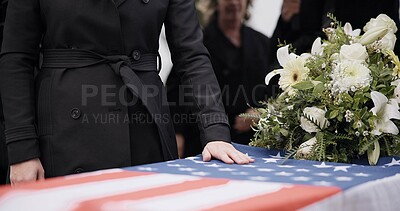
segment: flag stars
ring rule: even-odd
[[[330,168],[334,166],[330,165],[326,165],[325,162],[323,162],[319,165],[313,165],[314,167],[319,168]]]
[[[398,160],[397,160],[394,158],[393,157],[391,163],[390,163],[385,164],[385,166],[389,167],[393,166],[400,165],[400,159]]]
[[[293,178],[292,179],[292,180],[297,181],[302,181],[306,182],[311,180],[311,178],[309,177],[295,177]]]
[[[230,168],[221,168],[217,170],[220,170],[218,171],[229,172],[236,171],[236,169]]]
[[[266,162],[263,163],[277,163],[278,159],[279,160],[281,159],[271,158],[264,158],[262,159]]]
[[[283,168],[292,168],[295,166],[285,165],[277,165],[278,167]]]
[[[180,168],[177,170],[182,171],[189,171],[190,172],[195,171],[198,169],[192,168]]]
[[[254,177],[249,177],[250,180],[259,181],[265,181],[270,179],[268,177],[258,176],[252,176]]]
[[[185,165],[177,164],[167,164],[168,167],[185,167]]]
[[[352,181],[352,178],[351,177],[347,177],[343,176],[344,177],[336,177],[335,179],[338,181]]]
[[[292,176],[293,174],[294,173],[283,172],[285,171],[281,172],[275,173],[276,176]]]
[[[242,165],[242,167],[251,168],[256,168],[257,166],[256,165],[246,164],[247,165]]]
[[[278,154],[276,156],[270,155],[271,158],[279,159],[283,159],[286,157],[282,157],[279,151]]]
[[[347,169],[352,167],[350,166],[334,166],[334,172],[339,171],[348,172]]]
[[[261,168],[257,169],[257,171],[264,172],[273,172],[276,170],[272,169],[264,168]]]
[[[332,175],[328,173],[324,173],[322,172],[320,173],[316,173],[314,174],[315,176],[328,177]]]
[[[141,171],[157,171],[158,169],[157,168],[145,167],[138,167],[138,170]]]
[[[218,168],[223,166],[221,165],[220,165],[213,163],[215,164],[204,165],[207,167],[215,167]]]
[[[231,172],[232,175],[245,176],[249,175],[249,173],[247,172]]]
[[[207,172],[206,172],[191,172],[191,175],[200,176],[207,176],[211,174]]]
[[[354,175],[358,177],[369,177],[370,175],[371,174],[359,173],[355,173]]]
[[[246,155],[250,158],[254,159],[254,157],[249,155],[247,152]]]
[[[207,164],[208,162],[201,161],[191,160],[195,163],[200,164]]]
[[[184,159],[191,160],[196,160],[200,158],[198,157],[188,157]]]
[[[329,186],[333,185],[329,182],[325,181],[316,181],[318,182],[313,182],[314,185],[321,186]]]

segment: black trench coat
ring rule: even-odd
[[[158,43],[161,26],[165,23],[167,38],[177,72],[185,84],[191,85],[193,92],[193,106],[197,112],[201,138],[203,145],[212,140],[230,141],[228,124],[223,105],[217,100],[220,96],[220,91],[209,60],[209,55],[202,42],[202,34],[199,27],[193,0],[10,0],[7,13],[3,44],[0,61],[0,87],[6,122],[6,138],[10,164],[17,163],[34,158],[40,157],[48,177],[107,168],[129,166],[131,162],[130,140],[129,125],[126,121],[128,106],[119,98],[124,97],[124,85],[142,100],[157,126],[164,160],[177,158],[176,141],[163,86],[154,63],[154,56],[149,60],[149,55],[157,55],[159,47]],[[41,51],[44,55],[44,61],[35,80],[33,71]],[[55,54],[54,49],[65,49]],[[147,140],[140,140],[145,145]]]

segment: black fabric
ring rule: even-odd
[[[270,54],[270,41],[267,37],[245,25],[241,27],[241,40],[242,46],[238,48],[234,46],[219,28],[216,19],[204,30],[204,42],[211,55],[211,61],[222,92],[222,98],[229,120],[230,125],[234,126],[236,117],[251,107],[260,107],[259,101],[265,100],[269,97],[274,95],[276,87],[273,83],[267,87],[265,84],[264,79],[268,71],[269,62],[268,58]],[[233,127],[231,130],[231,137],[234,142],[245,144],[249,143],[254,134],[253,131],[242,133],[238,133]],[[227,58],[230,56],[234,58]]]
[[[277,93],[277,81],[273,81],[268,88],[263,81],[268,72],[270,49],[270,43],[268,38],[260,33],[244,25],[241,30],[241,39],[242,46],[238,48],[234,46],[219,28],[215,19],[204,29],[204,42],[211,55],[211,61],[222,92],[221,102],[223,102],[228,116],[230,125],[234,125],[236,116],[246,111],[250,106],[255,107],[260,106],[259,101],[264,100]],[[191,95],[191,90],[184,86],[179,86],[179,77],[174,73],[175,67],[172,70],[167,82],[169,101],[175,106],[171,106],[173,116],[186,117],[184,118],[178,118],[182,122],[174,122],[178,132],[182,133],[186,139],[185,148],[185,155],[188,156],[194,153],[192,148],[198,146],[198,141],[196,127],[191,121],[194,117],[188,116],[191,112],[190,107],[180,104],[179,102],[187,102],[184,96]],[[231,127],[230,134],[231,132],[232,141],[245,144],[249,143],[254,133],[250,131],[246,133],[239,133]]]
[[[135,71],[157,71],[157,54],[150,53],[141,55],[140,61],[135,61],[135,59],[128,56],[118,55],[104,56],[91,51],[75,49],[45,49],[43,52],[43,61],[42,68],[79,68],[91,66],[103,63],[109,64],[117,75],[121,77],[123,81],[130,91],[128,97],[127,102],[134,102],[128,108],[130,134],[131,156],[131,165],[146,164],[146,163],[157,162],[174,158],[173,153],[167,143],[163,133],[157,134],[164,129],[161,121],[155,117],[161,114],[153,99],[144,95],[143,86]],[[162,152],[160,142],[160,137],[162,137],[163,145],[164,152]],[[18,130],[16,134],[21,134]]]
[[[0,95],[0,184],[5,184],[7,176],[8,165],[7,152],[5,140],[4,129],[4,120],[2,104],[1,99],[1,93]],[[7,0],[4,0],[0,1],[0,49],[1,49],[3,37],[4,19],[5,21],[6,10],[8,1]]]
[[[164,87],[156,69],[152,71],[138,71],[131,77],[133,72],[127,61],[100,63],[77,68],[42,67],[34,79],[34,68],[38,63],[40,49],[79,49],[95,52],[111,61],[114,55],[132,58],[136,61],[144,60],[143,55],[150,53],[157,54],[159,46],[159,34],[164,23],[166,34],[176,72],[185,84],[193,85],[195,92],[194,112],[200,117],[210,115],[220,116],[225,114],[223,105],[210,99],[220,97],[220,91],[209,60],[209,55],[202,42],[202,35],[196,15],[194,1],[182,0],[158,1],[120,1],[116,2],[91,0],[81,1],[57,0],[14,0],[9,3],[0,60],[0,86],[7,130],[28,125],[36,125],[39,139],[15,141],[8,146],[14,148],[10,155],[10,163],[26,159],[35,152],[40,151],[41,160],[48,177],[131,165],[130,125],[123,121],[129,114],[129,105],[119,100],[126,87],[127,81],[138,86],[146,100],[141,98],[150,115],[157,115],[162,122],[158,127],[164,160],[177,158],[176,142]],[[204,144],[214,140],[230,141],[229,126],[222,118],[219,122],[199,123],[201,140]],[[211,95],[202,95],[206,88]]]
[[[161,144],[160,136],[158,134],[158,130],[154,120],[140,100],[141,99],[131,99],[137,96],[131,96],[130,92],[128,92],[128,101],[131,102],[136,101],[136,104],[128,108],[128,112],[130,119],[129,127],[131,140],[130,139],[131,155],[131,165],[136,165],[160,162],[164,160]]]

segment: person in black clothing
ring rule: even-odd
[[[248,8],[252,1],[242,0],[229,1],[227,0],[216,0],[211,2],[210,8],[215,8],[215,12],[211,18],[209,23],[204,30],[204,43],[211,55],[211,61],[222,92],[222,102],[224,103],[231,127],[231,133],[232,141],[243,144],[248,144],[254,133],[250,127],[254,120],[238,116],[243,113],[253,113],[252,107],[260,107],[259,102],[274,94],[274,86],[267,87],[264,83],[264,79],[268,71],[270,52],[270,42],[269,38],[245,25],[244,22],[248,17]],[[174,69],[172,72],[167,83],[170,92],[168,94],[170,102],[177,102],[179,89],[175,84],[179,83],[174,74]],[[186,129],[176,129],[185,133],[186,144],[190,145],[189,149],[193,149],[192,145],[199,141],[194,141],[198,133],[185,123],[179,125]],[[181,114],[183,109],[171,108]],[[181,89],[181,95],[186,91]]]
[[[4,120],[2,104],[1,99],[1,94],[0,96],[0,184],[5,184],[7,176],[8,168],[7,152],[5,139],[4,132]],[[3,33],[4,23],[6,11],[8,0],[0,0],[0,50],[2,45]]]
[[[325,0],[283,0],[281,14],[279,18],[271,40],[271,44],[272,52],[277,52],[279,42],[283,43],[292,44],[296,50],[296,54],[300,55],[301,53],[305,53],[310,51],[312,44],[317,37],[323,37],[324,35],[322,31],[322,19],[325,15],[324,10],[324,4]],[[276,53],[272,53],[270,59],[273,61],[271,69],[276,69],[279,65],[276,57]]]
[[[5,131],[10,169],[10,181],[14,184],[58,176],[110,168],[118,168],[134,165],[169,160],[178,158],[174,129],[171,120],[164,87],[159,75],[159,34],[164,23],[173,63],[177,66],[177,72],[184,82],[195,87],[196,113],[199,118],[204,161],[216,158],[228,163],[251,163],[252,159],[236,150],[230,143],[229,123],[222,104],[211,100],[220,96],[220,89],[212,68],[208,53],[202,41],[202,34],[196,14],[194,0],[99,1],[95,0],[76,1],[64,0],[13,0],[8,3],[0,60],[0,84],[6,129]],[[38,61],[40,51],[44,55],[36,79],[33,73]],[[212,95],[202,96],[201,91],[209,91]]]
[[[353,29],[360,29],[362,30],[366,23],[372,18],[376,18],[380,14],[385,14],[389,16],[396,24],[398,28],[400,28],[399,13],[399,0],[387,0],[383,1],[379,0],[350,0],[352,1],[344,0],[325,0],[325,13],[331,12],[343,26],[347,21],[351,24]],[[400,52],[400,46],[399,37],[400,33],[399,30],[396,34],[397,40],[394,51],[398,56]],[[324,17],[324,27],[327,27],[331,21],[330,19]]]

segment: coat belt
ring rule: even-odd
[[[123,64],[136,71],[160,71],[161,67],[161,59],[159,54],[151,53],[141,54],[140,58],[136,58],[124,55],[117,55],[105,56],[89,50],[77,49],[43,49],[43,64],[40,66],[43,68],[80,68],[94,65],[102,63],[115,64],[119,63]],[[157,67],[157,62],[159,63],[159,67]]]
[[[142,102],[147,108],[150,114],[161,114],[160,106],[161,102],[156,101],[153,97],[146,96],[146,91],[142,82],[136,73],[137,72],[158,71],[161,67],[161,60],[159,55],[151,53],[145,54],[141,54],[140,58],[136,56],[131,57],[124,55],[120,55],[104,56],[92,51],[79,49],[47,49],[43,51],[43,62],[41,66],[43,68],[81,68],[91,66],[98,64],[108,64],[118,76],[120,76],[123,82],[134,95],[140,98]],[[161,136],[162,144],[165,145],[167,151],[163,151],[165,159],[170,159],[175,158],[168,146],[167,140],[169,135],[165,129],[165,124],[163,124],[159,121],[155,121]],[[157,58],[160,65],[158,70],[157,65]]]

